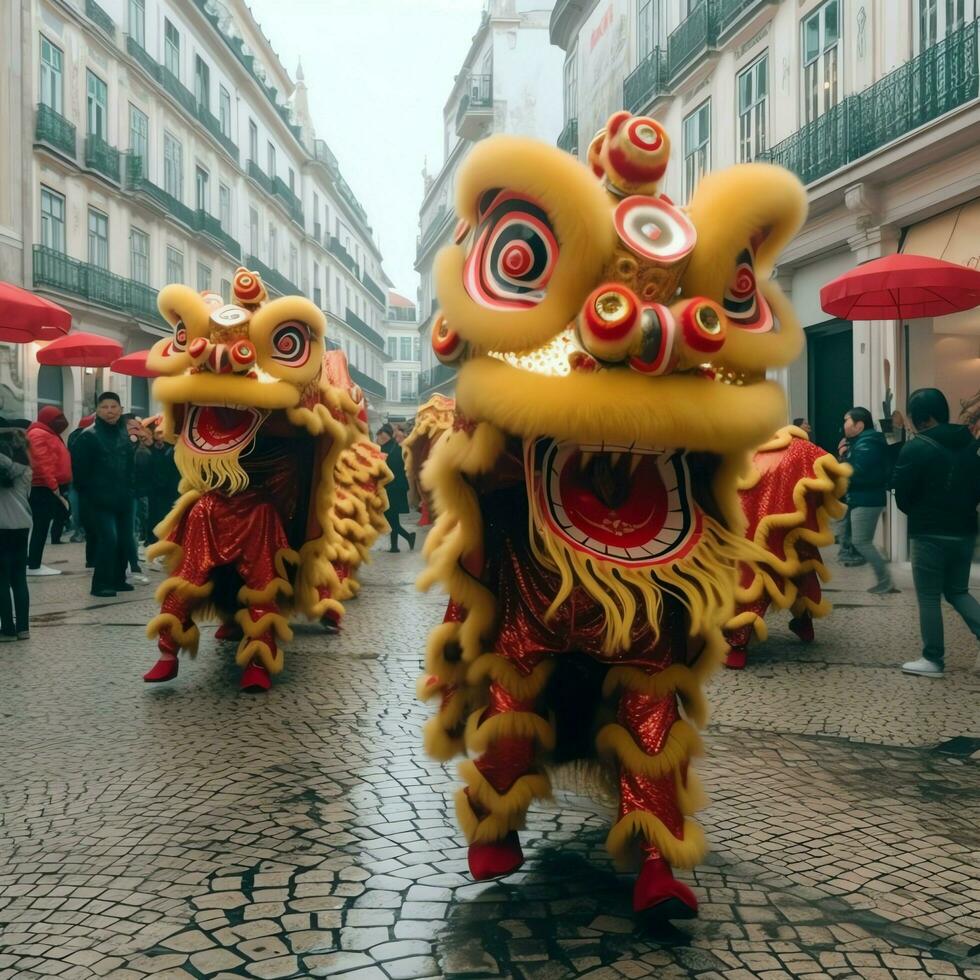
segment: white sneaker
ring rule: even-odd
[[[944,668],[934,662],[923,657],[916,660],[904,663],[902,667],[902,671],[907,674],[927,677],[942,678],[944,675]]]
[[[29,576],[52,576],[62,574],[61,570],[55,569],[43,564],[36,569],[28,568],[26,574]]]
[[[140,572],[128,572],[126,576],[126,580],[132,583],[149,584],[149,578],[144,574]]]
[[[147,567],[151,570],[157,572],[165,573],[166,569],[162,557],[157,557],[147,562]]]

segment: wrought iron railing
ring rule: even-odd
[[[163,67],[161,73],[161,81],[166,92],[192,116],[196,118],[198,103],[194,93],[189,89],[167,68]]]
[[[350,270],[355,277],[359,278],[359,268],[356,261],[336,236],[331,235],[328,240],[327,249],[331,254],[338,258],[341,263]]]
[[[86,16],[110,37],[115,38],[115,23],[108,13],[94,0],[86,0],[85,7]]]
[[[347,324],[366,340],[383,351],[385,350],[385,345],[384,338],[348,307],[346,310],[344,318]]]
[[[72,158],[76,157],[77,150],[76,141],[76,129],[74,125],[50,107],[43,104],[38,104],[35,131],[35,140],[49,145]]]
[[[245,264],[251,270],[259,273],[266,286],[282,295],[297,295],[301,294],[300,288],[285,276],[267,265],[255,256],[245,255]]]
[[[457,125],[468,112],[478,112],[483,113],[493,109],[493,99],[492,74],[473,74],[467,80],[467,88],[462,97],[457,111],[456,120]]]
[[[137,61],[144,70],[156,80],[160,83],[163,69],[161,65],[149,54],[136,38],[131,35],[126,35],[126,42],[127,53]]]
[[[454,378],[457,372],[455,368],[440,363],[420,373],[418,389],[420,398]]]
[[[737,27],[753,13],[765,6],[779,1],[777,0],[715,0],[718,37],[719,41],[726,37],[733,29]]]
[[[84,159],[85,167],[99,173],[117,183],[120,183],[120,152],[101,137],[93,133],[86,136],[84,147]]]
[[[623,89],[623,104],[631,113],[640,114],[657,96],[667,93],[667,56],[664,50],[658,47],[650,52],[624,80]]]
[[[380,400],[386,400],[387,395],[385,386],[371,377],[361,370],[357,368],[352,364],[348,363],[348,369],[352,380],[359,385],[362,389],[370,394],[375,394]]]
[[[304,221],[302,204],[299,198],[281,178],[274,176],[272,182],[274,196],[280,200],[285,206],[292,219],[302,226]]]
[[[246,169],[247,175],[262,187],[262,189],[271,194],[273,193],[273,187],[272,180],[255,161],[248,159]]]
[[[226,232],[218,218],[204,210],[199,209],[194,214],[194,221],[195,229],[207,235],[237,261],[241,259],[241,249],[239,243],[231,235]]]
[[[382,306],[386,306],[386,296],[384,292],[366,271],[362,273],[361,280],[365,288]]]
[[[326,142],[321,139],[314,139],[314,158],[323,163],[332,174],[338,172],[339,168],[338,161]]]
[[[210,134],[216,139],[237,164],[239,160],[239,150],[237,145],[222,129],[220,120],[212,114],[209,108],[197,101],[194,112],[196,117]]]
[[[571,118],[566,123],[558,137],[557,142],[557,147],[573,155],[577,156],[578,152],[578,125],[577,118]]]
[[[763,158],[791,169],[807,184],[902,137],[911,131],[978,96],[978,21],[973,21],[897,68],[863,91],[847,98],[763,154]]]
[[[668,75],[672,82],[676,82],[685,70],[704,52],[715,46],[718,35],[718,25],[716,7],[717,0],[702,0],[667,38]]]
[[[126,155],[126,188],[132,192],[143,194],[151,200],[166,214],[180,221],[192,230],[196,230],[196,215],[194,211],[169,192],[155,184],[146,176],[142,157],[130,151]]]
[[[148,322],[162,322],[156,304],[157,291],[145,284],[113,274],[107,270],[72,258],[62,252],[36,244],[33,249],[33,284],[35,288],[46,288],[70,294],[104,307],[121,311]]]

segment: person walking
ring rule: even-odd
[[[81,503],[95,537],[94,560],[91,594],[98,597],[110,597],[121,591],[132,591],[134,587],[126,581],[127,556],[127,537],[132,535],[132,495],[134,446],[120,420],[122,413],[121,404],[117,393],[106,391],[98,397],[95,423],[74,441],[72,456],[73,472]]]
[[[180,475],[174,459],[174,447],[165,441],[163,435],[162,425],[158,421],[152,428],[152,444],[149,450],[148,473],[148,510],[147,533],[143,543],[147,546],[157,541],[155,529],[171,510],[179,494]],[[160,571],[164,570],[161,560],[157,558],[150,562],[151,567]]]
[[[919,611],[922,656],[901,666],[904,673],[929,677],[944,676],[944,634],[940,599],[945,598],[980,640],[980,604],[969,592],[970,570],[978,527],[977,508],[980,503],[980,442],[965,425],[950,424],[948,402],[940,390],[928,387],[911,393],[906,410],[916,435],[903,446],[893,475],[897,506],[908,515],[912,570]]]
[[[391,545],[389,551],[393,553],[399,552],[398,539],[403,536],[408,543],[411,551],[415,548],[416,532],[406,532],[401,526],[400,515],[408,512],[408,480],[405,470],[401,447],[394,437],[394,430],[390,424],[386,423],[378,430],[377,441],[386,457],[387,464],[393,475],[392,481],[385,487],[388,499],[388,508],[384,515],[391,529]]]
[[[29,593],[27,579],[28,542],[32,521],[30,498],[32,483],[32,472],[28,440],[22,428],[0,428],[0,642],[29,639]]]
[[[898,592],[894,585],[885,559],[873,542],[878,522],[885,506],[889,479],[888,446],[884,436],[875,430],[871,413],[864,407],[854,407],[844,415],[844,434],[848,441],[847,461],[853,468],[846,499],[849,509],[851,544],[854,550],[872,566],[877,582],[867,590],[876,595]]]
[[[29,426],[27,433],[32,463],[32,485],[30,496],[33,525],[29,543],[27,574],[31,576],[46,576],[62,574],[58,570],[42,564],[42,558],[49,531],[68,510],[70,505],[60,488],[72,482],[71,457],[61,435],[68,427],[68,421],[59,407],[49,405],[41,408],[36,421]]]
[[[94,553],[87,538],[85,522],[78,493],[73,483],[69,488],[68,496],[70,507],[72,534],[70,538],[70,543],[77,543],[86,542],[86,567],[93,567],[94,561]],[[82,432],[94,423],[95,415],[91,413],[81,418],[77,426],[69,435],[67,439],[67,445],[70,455],[75,441],[80,436]],[[94,535],[92,541],[94,545]]]

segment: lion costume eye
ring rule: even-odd
[[[734,276],[726,287],[723,299],[723,306],[728,316],[734,324],[743,329],[758,333],[767,332],[773,328],[773,317],[769,306],[758,290],[754,268],[753,254],[751,249],[744,249],[738,254]]]
[[[465,288],[471,298],[485,307],[497,310],[526,309],[535,306],[545,298],[545,290],[557,263],[559,249],[557,240],[546,211],[532,200],[511,192],[491,191],[483,196],[474,244],[467,257],[464,269]]]
[[[310,329],[308,325],[299,321],[290,321],[279,326],[274,332],[272,336],[271,354],[274,359],[290,367],[300,367],[308,361],[311,349]]]
[[[188,338],[188,332],[183,320],[178,320],[174,326],[172,345],[172,350],[178,352],[182,352],[186,350]]]

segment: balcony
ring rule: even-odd
[[[344,319],[348,325],[366,340],[384,352],[385,346],[384,338],[357,315],[348,307],[346,310]]]
[[[473,74],[467,80],[467,88],[462,97],[457,110],[456,119],[456,127],[457,135],[464,139],[475,140],[482,136],[488,124],[493,122],[493,103],[492,74]]]
[[[360,278],[365,288],[378,303],[383,307],[386,305],[386,297],[384,292],[372,278],[365,271]]]
[[[978,24],[974,21],[886,75],[862,92],[848,97],[783,141],[772,147],[763,157],[793,171],[806,183],[810,183],[897,140],[909,132],[978,97]]]
[[[672,85],[676,83],[680,78],[700,56],[715,47],[718,37],[717,0],[701,0],[700,4],[690,12],[687,18],[667,37],[667,48],[668,76]]]
[[[115,23],[106,11],[94,0],[86,0],[85,7],[86,16],[109,37],[114,39],[115,35]]]
[[[719,44],[727,41],[737,30],[743,26],[757,13],[767,6],[774,4],[778,0],[715,0],[718,37]]]
[[[76,130],[74,125],[50,107],[43,104],[38,104],[37,111],[35,133],[35,141],[49,146],[75,160],[77,150],[76,145]]]
[[[132,35],[126,35],[126,46],[127,52],[133,59],[137,61],[143,70],[158,82],[162,82],[162,67],[144,48]]]
[[[557,142],[557,147],[575,156],[578,156],[578,129],[577,118],[571,118],[566,123],[558,137]]]
[[[315,287],[313,290],[313,302],[315,306],[319,309],[323,309],[322,296],[322,291],[320,287]]]
[[[418,387],[420,400],[426,397],[436,389],[441,387],[447,382],[455,378],[457,372],[455,368],[440,363],[420,373]]]
[[[208,107],[198,102],[195,107],[194,114],[204,127],[225,150],[237,164],[239,160],[239,151],[237,146],[230,137],[222,131],[220,120],[211,113]]]
[[[395,307],[393,306],[388,308],[387,315],[387,320],[412,323],[416,323],[416,312],[414,307]]]
[[[386,399],[386,389],[384,385],[369,376],[352,364],[348,363],[348,369],[352,380],[360,386],[364,391],[377,396],[382,401]]]
[[[70,294],[103,307],[117,310],[149,323],[164,324],[157,309],[157,290],[147,285],[114,274],[41,245],[35,245],[33,249],[33,286]]]
[[[301,289],[282,274],[268,266],[256,257],[251,255],[245,255],[245,264],[250,270],[259,273],[265,285],[281,295],[301,295]]]
[[[304,220],[301,201],[285,182],[277,176],[272,178],[273,193],[285,206],[291,218],[302,227]]]
[[[164,89],[192,117],[197,118],[197,112],[198,102],[193,92],[189,89],[167,68],[163,67],[161,71],[161,80]]]
[[[359,278],[359,268],[354,258],[347,250],[336,236],[330,235],[326,249],[334,256],[357,278]]]
[[[272,180],[261,168],[254,160],[247,160],[247,175],[257,183],[259,184],[261,188],[271,195],[273,192],[273,184]]]
[[[313,237],[318,243],[322,242],[322,227],[320,222],[313,222]]]
[[[665,51],[660,48],[654,48],[625,79],[623,86],[623,106],[634,114],[646,114],[646,110],[658,97],[667,94],[667,57]]]
[[[118,184],[120,183],[120,152],[99,136],[94,134],[90,134],[85,138],[84,149],[84,163],[85,167],[96,172]]]
[[[144,163],[141,157],[129,151],[126,155],[126,189],[134,193],[143,195],[167,216],[179,221],[192,230],[196,230],[196,213],[172,194],[151,182],[145,174]]]
[[[330,149],[327,143],[321,139],[314,139],[314,158],[318,161],[324,164],[332,175],[339,173],[339,166],[337,158]]]
[[[239,243],[225,231],[219,219],[206,211],[199,209],[194,214],[194,223],[195,229],[202,232],[208,236],[238,262],[241,257],[241,251]]]

